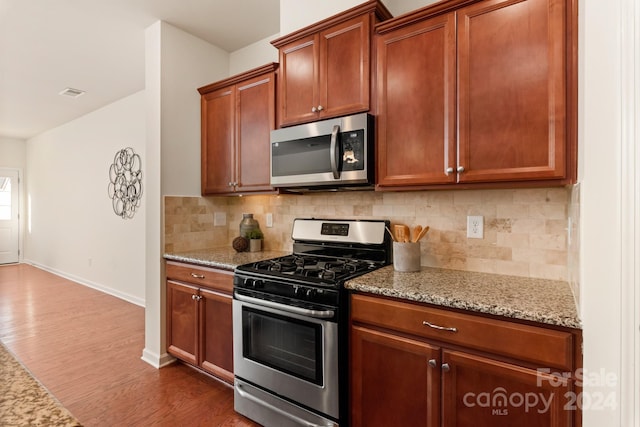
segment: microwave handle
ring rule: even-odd
[[[334,179],[340,179],[340,172],[338,168],[338,161],[336,157],[336,153],[338,141],[338,135],[340,131],[340,126],[336,124],[333,128],[331,135],[330,156],[330,162],[333,175]]]

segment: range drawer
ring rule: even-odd
[[[167,278],[172,280],[190,283],[231,294],[233,289],[233,272],[186,264],[167,261],[166,266],[166,274]]]
[[[352,294],[351,299],[351,318],[354,323],[363,323],[417,336],[488,352],[533,363],[541,367],[553,367],[570,370],[573,362],[573,334],[567,332],[488,318],[425,306],[420,304],[358,294]]]

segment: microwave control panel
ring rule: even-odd
[[[365,166],[365,151],[364,130],[360,130],[350,131],[341,133],[342,151],[343,152],[342,167],[342,171],[359,170],[363,170]]]

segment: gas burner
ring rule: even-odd
[[[252,265],[254,271],[267,274],[272,273],[285,275],[290,277],[311,278],[316,278],[323,281],[334,282],[342,279],[357,273],[365,272],[372,269],[377,268],[375,263],[362,260],[331,258],[327,259],[317,256],[305,254],[293,254],[269,260],[257,262]]]
[[[280,257],[238,266],[236,270],[240,285],[263,290],[269,287],[269,291],[281,296],[289,295],[288,290],[291,286],[313,287],[323,291],[319,294],[340,290],[345,281],[387,265],[390,261],[391,245],[385,227],[389,225],[387,221],[295,219],[292,234],[293,241],[292,253]],[[301,295],[299,291],[291,295],[297,298]],[[312,291],[309,295],[315,295]]]

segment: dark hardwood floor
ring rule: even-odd
[[[144,344],[144,309],[96,290],[83,286],[29,265],[21,264],[0,266],[0,339],[84,426],[258,426],[246,418],[233,411],[233,388],[180,363],[157,370],[140,359]]]

